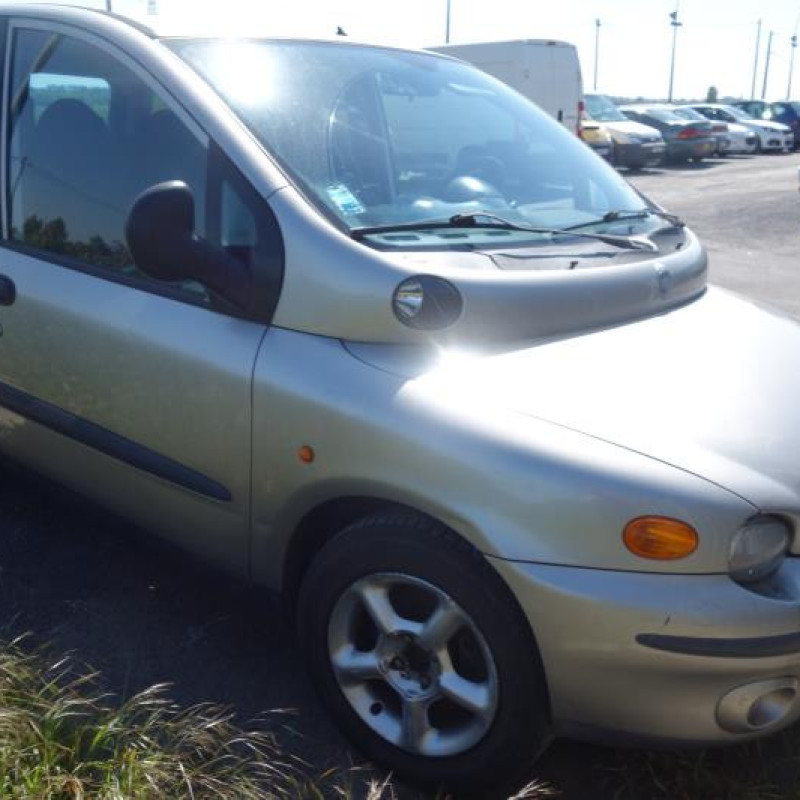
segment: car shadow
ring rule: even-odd
[[[329,721],[310,684],[294,639],[291,622],[276,597],[227,577],[63,489],[5,464],[0,465],[0,629],[6,640],[26,633],[29,648],[47,643],[55,655],[71,652],[79,664],[87,664],[101,673],[104,688],[122,700],[154,684],[171,683],[170,696],[183,707],[207,701],[233,707],[242,723],[267,713],[266,724],[287,750],[313,764],[314,771],[351,764],[355,758]]]

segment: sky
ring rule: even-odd
[[[461,43],[522,38],[549,38],[570,41],[578,47],[586,92],[594,89],[594,71],[596,20],[600,19],[597,91],[619,96],[665,97],[668,89],[673,30],[668,16],[676,7],[676,0],[473,0],[451,0],[450,42]],[[679,9],[675,71],[674,98],[704,98],[709,86],[716,86],[721,96],[751,97],[758,19],[763,21],[756,81],[756,98],[762,96],[768,33],[774,31],[766,95],[768,99],[785,99],[790,69],[790,36],[800,32],[800,0],[681,0]],[[112,0],[114,11],[169,27],[186,18],[200,24],[221,14],[220,31],[233,18],[252,20],[252,29],[280,34],[332,35],[340,25],[353,39],[418,48],[442,44],[445,40],[447,0],[223,0]],[[792,98],[800,99],[800,55],[796,50]],[[104,8],[106,0],[86,0],[85,4]],[[154,4],[157,15],[148,15]]]

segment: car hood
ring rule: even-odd
[[[440,392],[450,405],[464,403],[484,410],[499,406],[595,437],[691,472],[729,490],[762,509],[795,514],[800,507],[800,325],[789,318],[719,289],[709,289],[704,296],[686,306],[637,322],[502,353],[472,357],[461,355],[451,363],[447,355],[436,367],[423,369],[416,377],[420,390],[434,400]],[[367,347],[356,355],[374,362],[376,354]],[[385,359],[379,366],[393,368]]]
[[[650,137],[658,139],[662,138],[660,131],[654,128],[632,120],[604,122],[602,124],[606,129],[612,133],[621,133],[629,135],[644,136]]]
[[[787,132],[791,130],[789,126],[782,123],[780,123],[770,120],[758,120],[755,121],[757,125],[763,128],[775,130],[783,132]]]

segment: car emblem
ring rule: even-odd
[[[672,287],[673,279],[672,272],[661,264],[655,264],[654,267],[659,292],[662,296],[668,294]]]

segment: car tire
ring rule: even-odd
[[[323,547],[308,569],[299,591],[297,620],[299,637],[320,697],[346,736],[368,757],[409,781],[466,795],[488,797],[495,791],[511,789],[524,778],[551,738],[548,694],[542,665],[532,631],[512,593],[483,555],[445,526],[426,517],[400,510],[369,516],[347,527]],[[427,624],[438,614],[439,626]]]

